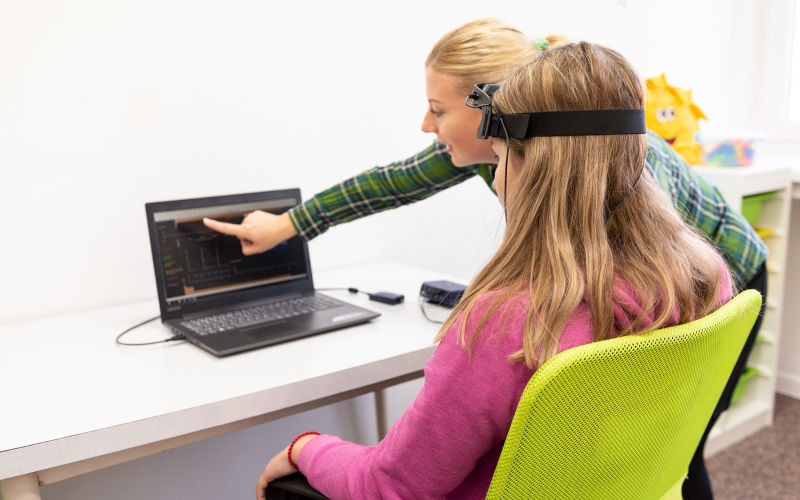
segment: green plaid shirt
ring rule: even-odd
[[[288,213],[293,223],[303,239],[309,240],[324,232],[331,226],[350,221],[375,213],[419,201],[478,174],[491,187],[495,165],[482,164],[460,168],[453,165],[443,146],[435,142],[431,146],[405,161],[371,169],[317,194]],[[744,217],[729,207],[718,190],[698,176],[675,151],[657,135],[648,131],[648,147],[645,166],[659,182],[684,220],[711,238],[723,253],[731,270],[744,281],[748,281],[766,259],[767,248]]]

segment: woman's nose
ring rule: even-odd
[[[435,133],[434,121],[431,112],[426,110],[421,127],[421,130],[426,133]]]

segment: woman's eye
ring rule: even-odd
[[[442,112],[439,110],[438,110],[431,108],[430,111],[433,115],[437,117],[441,116]]]

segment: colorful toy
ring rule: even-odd
[[[722,140],[703,140],[704,159],[704,163],[708,165],[729,166],[748,166],[752,165],[754,156],[754,139],[746,138],[733,138]]]
[[[690,164],[700,164],[702,157],[700,146],[696,139],[696,134],[699,129],[698,122],[700,118],[707,119],[703,112],[691,100],[691,90],[686,90],[671,86],[667,83],[664,73],[658,77],[649,78],[645,81],[649,92],[645,104],[647,127],[670,143],[676,151]]]

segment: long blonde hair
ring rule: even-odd
[[[521,170],[507,201],[508,215],[506,234],[498,250],[471,285],[436,337],[439,341],[463,313],[458,332],[460,342],[471,352],[481,327],[511,295],[525,294],[531,298],[523,333],[523,349],[511,356],[534,368],[556,353],[562,331],[580,303],[586,300],[592,317],[594,340],[603,340],[616,335],[614,305],[621,302],[614,294],[615,279],[620,279],[635,290],[641,310],[618,335],[647,332],[670,324],[677,309],[681,324],[715,310],[720,280],[720,259],[713,247],[689,226],[685,225],[649,172],[642,171],[646,153],[646,135],[539,137],[510,141],[511,152],[521,159]],[[583,42],[547,51],[507,77],[492,102],[501,113],[607,109],[644,109],[644,92],[641,80],[622,56],[610,49]],[[465,321],[480,297],[491,291],[496,292],[470,341],[465,340]]]
[[[510,71],[526,63],[538,54],[544,46],[555,47],[566,42],[566,38],[561,35],[550,35],[540,40],[530,40],[518,29],[497,19],[481,19],[463,25],[445,34],[434,46],[426,59],[425,66],[455,77],[457,89],[467,95],[472,89],[474,83],[489,82],[497,82]],[[541,40],[546,40],[547,44],[542,44]]]

